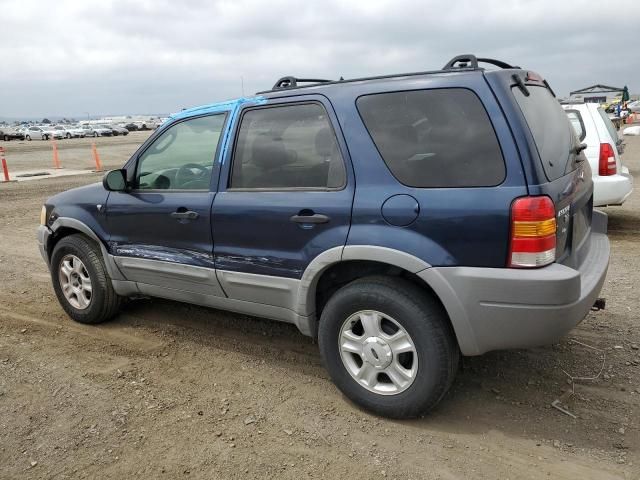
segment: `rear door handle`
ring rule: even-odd
[[[200,216],[197,212],[188,210],[189,211],[178,211],[170,213],[170,216],[175,219],[182,220],[184,219],[188,220],[192,220],[196,219]]]
[[[330,222],[330,217],[320,214],[313,214],[311,215],[294,215],[290,217],[290,221],[297,223],[310,224],[321,224]]]

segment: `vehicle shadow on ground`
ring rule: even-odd
[[[453,434],[483,434],[491,431],[522,438],[550,438],[573,443],[580,447],[612,448],[611,443],[600,436],[588,436],[589,424],[578,414],[592,399],[586,399],[577,386],[578,395],[568,402],[568,407],[578,415],[576,420],[551,407],[551,403],[570,387],[561,368],[586,375],[599,367],[599,357],[572,344],[568,338],[557,345],[535,349],[491,352],[481,356],[464,358],[456,380],[450,391],[436,408],[424,418],[395,422],[423,430],[427,433],[436,431]],[[116,320],[114,325],[123,324],[162,333],[164,339],[177,343],[192,342],[202,347],[205,356],[210,348],[221,349],[254,357],[256,361],[331,382],[323,367],[317,345],[309,338],[301,334],[293,325],[170,301],[153,299],[131,302]],[[373,417],[350,402],[333,386],[333,393],[363,415]],[[578,438],[590,438],[587,444],[579,444]],[[549,417],[553,417],[552,429],[549,431]],[[604,397],[608,388],[602,387]]]

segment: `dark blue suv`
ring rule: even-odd
[[[609,254],[605,215],[592,209],[592,173],[569,122],[548,83],[535,73],[494,60],[465,55],[452,59],[442,70],[339,81],[281,78],[271,90],[246,98],[194,108],[174,115],[145,142],[122,169],[109,172],[102,182],[52,196],[43,208],[38,237],[60,304],[75,321],[95,324],[115,316],[124,297],[155,296],[294,323],[306,335],[317,337],[323,360],[334,382],[353,401],[384,416],[411,417],[428,411],[443,397],[455,377],[460,355],[477,355],[496,349],[529,347],[554,342],[581,321],[596,301],[606,276]]]

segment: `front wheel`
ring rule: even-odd
[[[53,251],[50,265],[52,281],[56,295],[62,307],[71,318],[78,322],[88,324],[95,324],[103,322],[111,318],[118,312],[122,299],[115,293],[102,258],[100,250],[95,244],[82,235],[78,234],[65,237],[58,242]]]
[[[355,281],[341,288],[330,298],[321,315],[318,334],[319,345],[325,366],[337,387],[353,402],[379,415],[395,418],[412,418],[427,412],[435,406],[450,388],[456,373],[460,354],[454,335],[442,306],[424,291],[407,280],[391,277],[367,277]]]
[[[72,137],[70,133],[67,133],[66,136],[67,139],[71,139],[71,137]]]
[[[31,141],[32,140],[30,136],[31,135],[26,135],[25,138],[27,141]]]
[[[94,138],[99,136],[97,132],[94,132],[93,134]]]

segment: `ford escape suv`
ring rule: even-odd
[[[81,323],[98,323],[115,316],[124,297],[155,296],[294,323],[305,335],[316,337],[324,363],[337,387],[353,401],[378,414],[399,418],[420,415],[435,406],[452,384],[461,355],[478,355],[491,350],[529,347],[555,342],[583,319],[596,301],[605,279],[609,257],[606,215],[594,210],[592,174],[581,145],[548,83],[536,73],[498,61],[465,55],[452,59],[442,70],[339,81],[281,78],[272,89],[247,98],[190,109],[171,116],[139,149],[121,169],[110,171],[101,183],[63,192],[45,201],[37,237],[58,298],[68,315]]]

